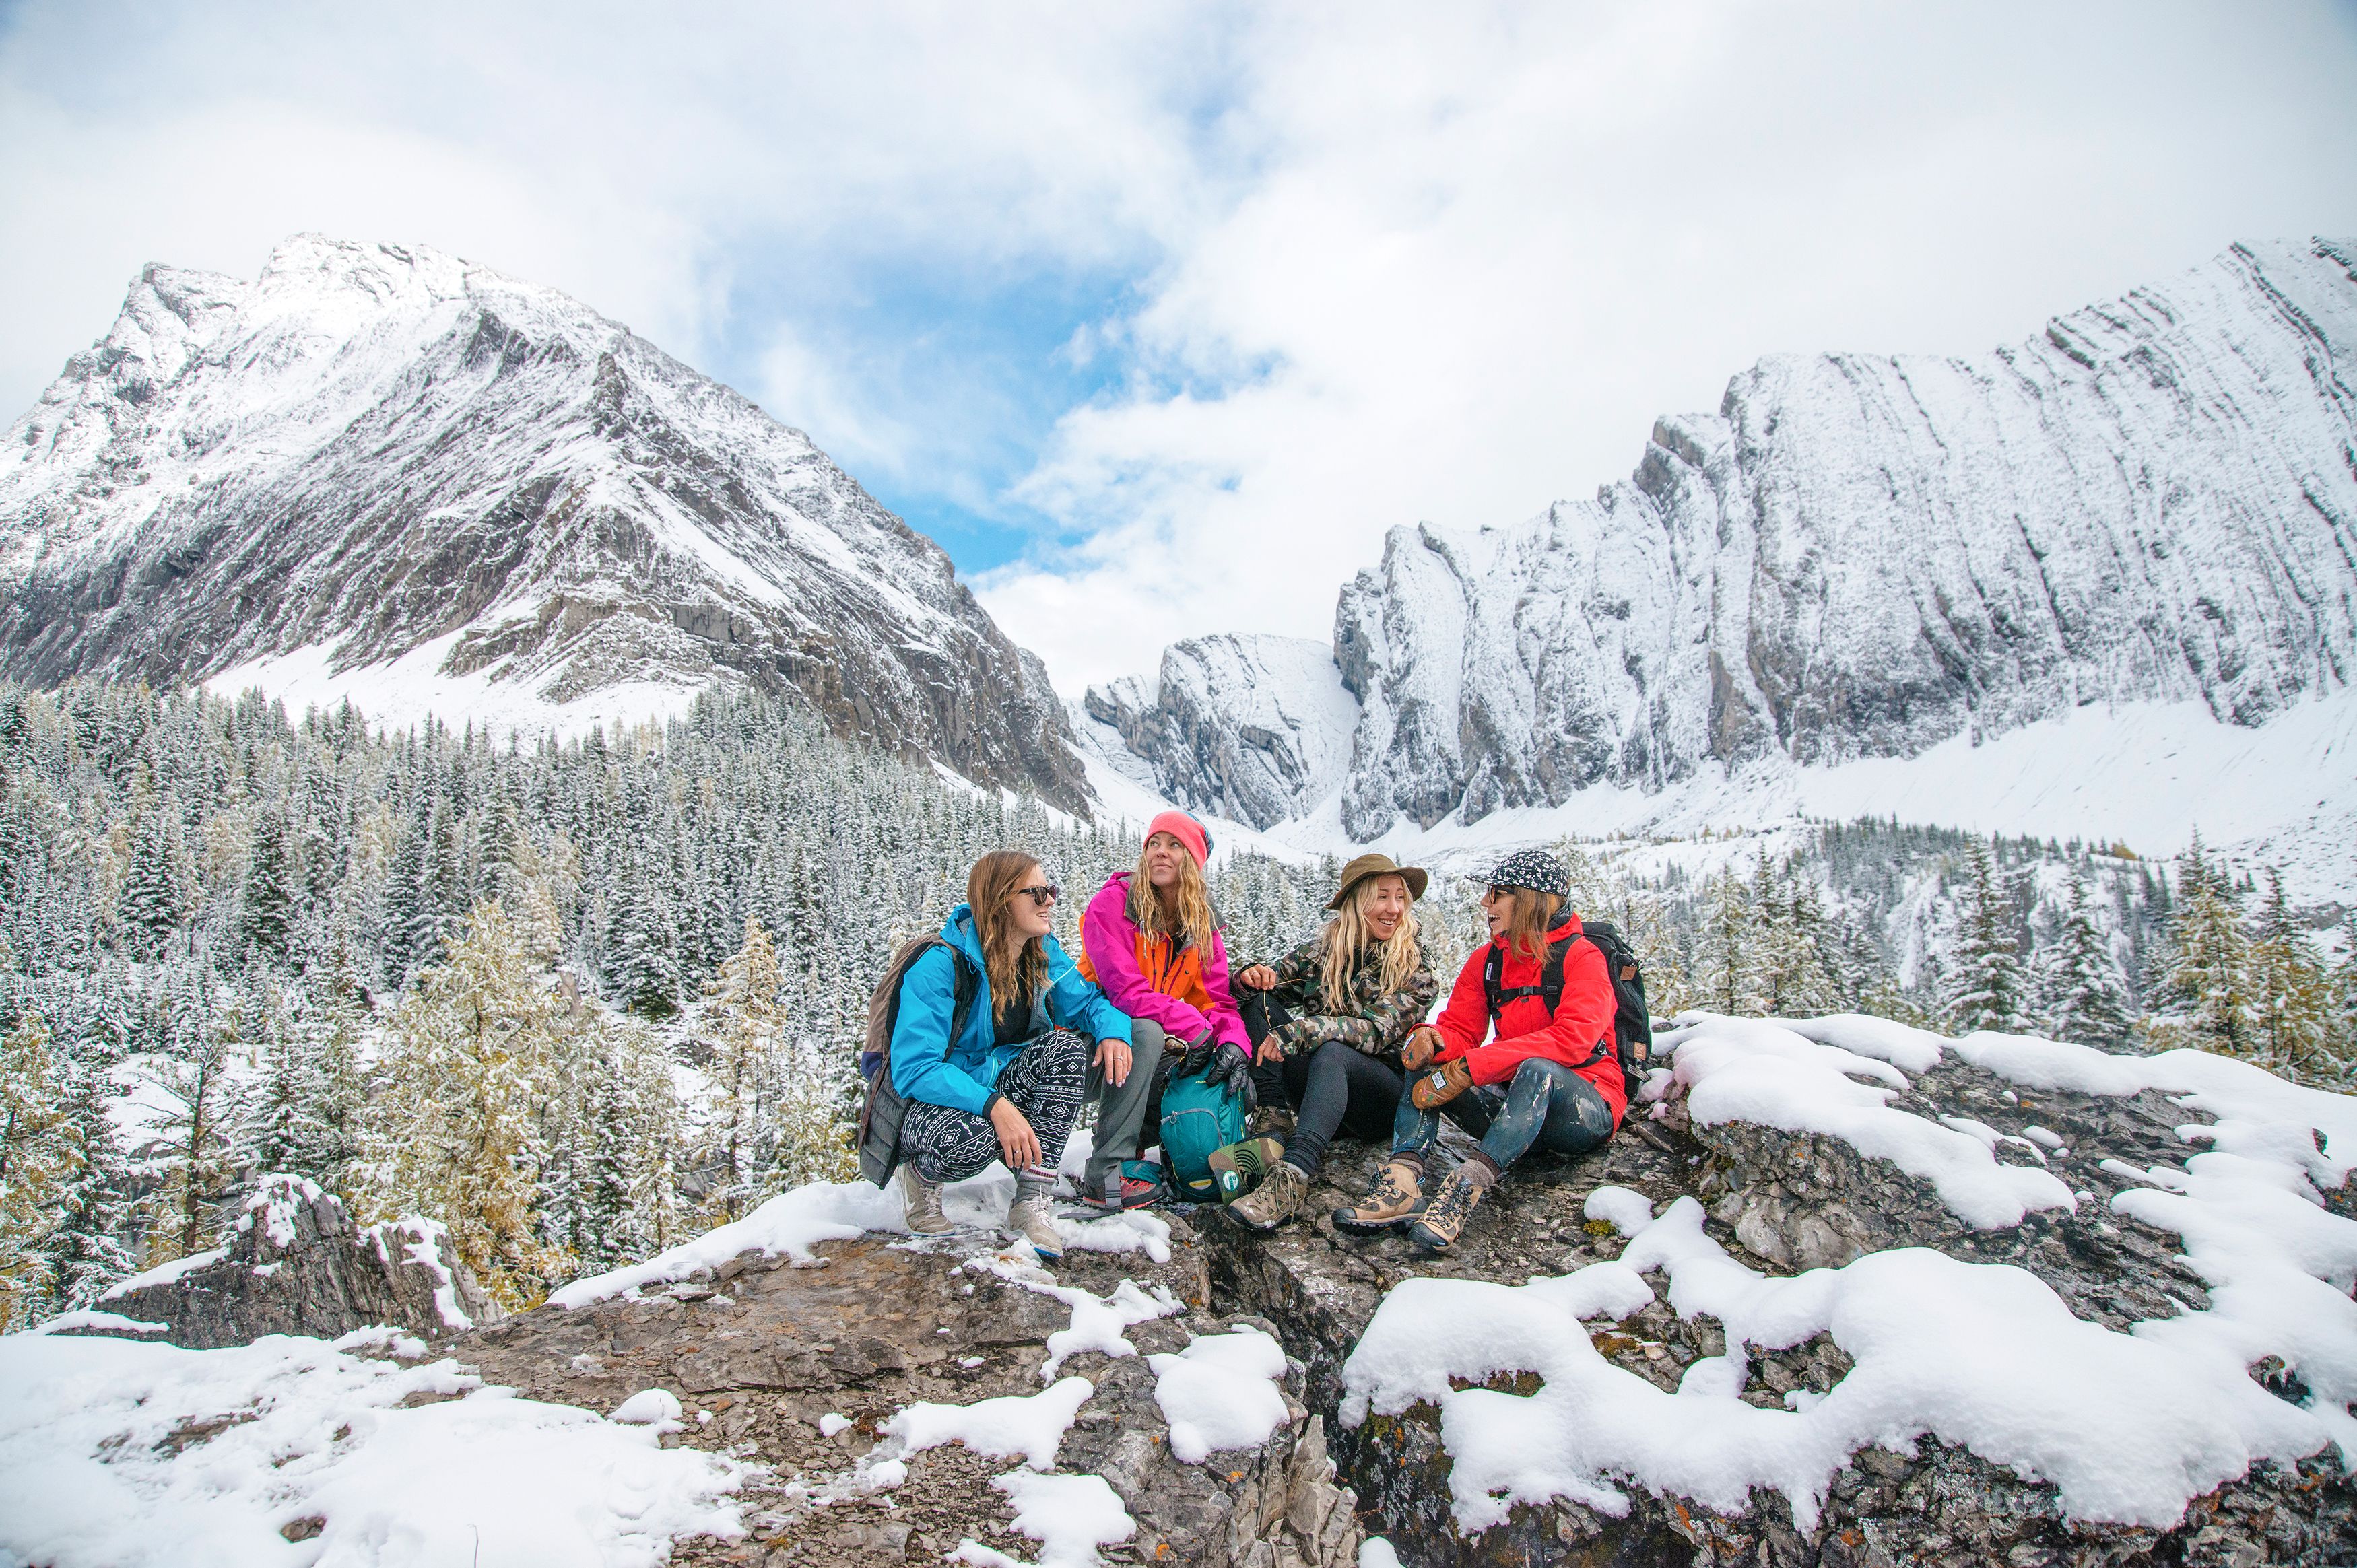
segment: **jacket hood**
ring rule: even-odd
[[[963,902],[952,908],[944,922],[940,933],[942,938],[986,972],[986,966],[970,905]]]

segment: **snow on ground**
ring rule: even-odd
[[[1186,1463],[1200,1463],[1216,1450],[1258,1447],[1288,1416],[1279,1386],[1286,1371],[1286,1353],[1276,1340],[1257,1329],[1243,1326],[1224,1334],[1198,1336],[1181,1352],[1151,1356],[1147,1363],[1157,1375],[1157,1402],[1169,1425],[1172,1454]]]
[[[870,1231],[908,1234],[898,1193],[856,1181],[805,1184],[770,1199],[738,1221],[722,1226],[639,1263],[570,1283],[550,1294],[549,1303],[569,1309],[694,1277],[745,1252],[788,1256],[796,1266],[816,1266],[823,1263],[813,1250],[819,1241],[853,1239]],[[1105,1252],[1144,1251],[1159,1262],[1168,1258],[1168,1225],[1155,1215],[1133,1212],[1092,1219],[1058,1219],[1067,1247]],[[1013,1192],[1013,1179],[996,1163],[981,1175],[944,1188],[944,1212],[953,1222],[971,1230],[1003,1227]],[[1077,1170],[1068,1148],[1065,1165]]]
[[[339,1342],[273,1336],[243,1347],[210,1350],[35,1331],[0,1337],[0,1560],[78,1568],[244,1568],[338,1562],[419,1568],[472,1562],[627,1568],[666,1561],[672,1539],[694,1533],[743,1534],[734,1492],[748,1473],[732,1461],[692,1449],[662,1450],[655,1428],[619,1424],[584,1410],[517,1398],[440,1361],[409,1367],[347,1353],[386,1336],[366,1329]],[[281,1529],[305,1519],[325,1521],[316,1538],[289,1542]],[[437,1402],[401,1408],[414,1395]]]
[[[1412,1279],[1391,1292],[1344,1368],[1346,1423],[1428,1400],[1440,1408],[1457,1520],[1469,1530],[1502,1521],[1514,1502],[1562,1496],[1618,1516],[1629,1508],[1622,1477],[1720,1509],[1741,1509],[1754,1486],[1781,1490],[1810,1529],[1832,1477],[1858,1447],[1910,1445],[1927,1434],[2055,1486],[2064,1509],[2078,1519],[2169,1526],[2196,1497],[2265,1459],[2288,1460],[2333,1448],[2356,1468],[2357,1223],[2325,1209],[2318,1189],[2340,1186],[2357,1161],[2357,1099],[2295,1087],[2247,1064],[2189,1050],[2136,1058],[2032,1037],[1978,1034],[1955,1042],[1878,1019],[1835,1017],[1783,1024],[1687,1014],[1663,1040],[1697,1122],[1738,1116],[1845,1138],[1921,1173],[1973,1225],[2010,1225],[2053,1178],[2033,1166],[1998,1167],[1987,1141],[1884,1107],[1883,1096],[1949,1053],[2024,1086],[2117,1095],[2160,1088],[2217,1122],[2180,1130],[2201,1151],[2112,1199],[2117,1211],[2179,1233],[2212,1303],[2117,1334],[2079,1318],[2027,1270],[1964,1262],[1925,1248],[1891,1249],[1785,1280],[1739,1265],[1704,1234],[1701,1206],[1682,1197],[1656,1218],[1640,1195],[1609,1187],[1590,1195],[1586,1211],[1632,1238],[1621,1258],[1522,1285]],[[1673,1394],[1609,1363],[1567,1320],[1625,1316],[1652,1301],[1656,1272],[1676,1312],[1722,1320],[1729,1351],[1692,1365]],[[1827,1332],[1855,1365],[1823,1398],[1798,1395],[1783,1412],[1745,1404],[1746,1346],[1783,1348]],[[2245,1368],[2270,1354],[2295,1367],[2314,1392],[2297,1407],[2259,1388]],[[1544,1380],[1534,1397],[1451,1384],[1527,1369]],[[1828,1090],[1835,1104],[1810,1112],[1799,1101]]]
[[[1804,817],[1846,821],[1868,816],[1975,832],[2127,844],[2149,858],[2176,854],[2198,827],[2209,844],[2241,867],[2280,865],[2295,898],[2311,900],[2357,897],[2357,688],[2297,703],[2257,730],[2217,722],[2200,703],[2093,704],[1986,739],[1962,735],[1910,758],[1866,758],[1828,768],[1801,768],[1780,758],[1728,772],[1713,765],[1660,793],[1609,784],[1586,789],[1560,806],[1502,809],[1468,824],[1455,812],[1426,830],[1403,818],[1374,841],[1355,844],[1341,827],[1339,789],[1262,833],[1234,825],[1234,841],[1294,861],[1380,850],[1404,862],[1463,872],[1510,849],[1571,837],[1592,839],[1620,833],[1688,838],[1707,831],[1776,829]],[[1093,725],[1082,738],[1089,781],[1114,815],[1141,822],[1164,806],[1147,770],[1106,725]]]
[[[501,737],[511,732],[572,738],[601,725],[608,735],[682,715],[711,682],[685,682],[676,679],[625,681],[608,684],[566,703],[545,698],[527,681],[503,677],[504,661],[462,675],[445,671],[444,663],[461,638],[500,619],[490,611],[469,627],[438,637],[391,660],[340,668],[334,646],[317,645],[254,660],[218,673],[202,683],[212,695],[231,701],[256,688],[296,715],[312,707],[329,712],[349,700],[375,729],[396,732],[422,725],[431,716],[454,728],[468,725]]]
[[[994,1487],[1006,1493],[1016,1507],[1013,1529],[1043,1542],[1037,1568],[1093,1568],[1103,1561],[1095,1548],[1128,1540],[1135,1532],[1135,1523],[1107,1481],[1097,1476],[1040,1476],[1019,1470],[993,1478]],[[947,1557],[977,1568],[1034,1568],[967,1538]]]

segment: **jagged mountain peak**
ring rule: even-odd
[[[1657,419],[1632,477],[1516,524],[1469,532],[1403,525],[1339,596],[1331,657],[1351,703],[1340,715],[1351,760],[1338,790],[1301,790],[1245,815],[1255,828],[1294,819],[1360,843],[1591,801],[1613,828],[1650,821],[1638,796],[1706,822],[1743,814],[1741,779],[1782,781],[1750,795],[1791,810],[1798,779],[2064,724],[2082,710],[2198,709],[2211,726],[2244,732],[2347,693],[2357,650],[2357,242],[2319,239],[2238,245],[2172,279],[2056,317],[2034,336],[1975,357],[1781,354],[1732,377],[1717,411]],[[1215,808],[1200,763],[1255,721],[1240,706],[1198,703],[1184,725],[1124,727],[1125,743],[1172,797]],[[2345,764],[2326,736],[2323,777],[2284,811],[2357,812]],[[2094,832],[2077,805],[2071,822],[2008,822],[2008,831]],[[2187,795],[2177,821],[2214,821],[2222,807]]]
[[[40,681],[81,674],[257,685],[298,703],[347,696],[396,722],[426,712],[561,729],[661,713],[718,680],[800,695],[848,732],[935,758],[978,782],[1028,789],[1071,807],[1086,803],[1065,720],[1039,664],[998,631],[937,547],[883,508],[804,435],[568,295],[433,250],[298,235],[279,245],[253,283],[154,264],[143,270],[108,335],[73,360],[0,445],[0,672]]]

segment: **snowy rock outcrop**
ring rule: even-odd
[[[0,674],[45,683],[74,675],[260,686],[296,706],[350,695],[371,717],[579,729],[676,709],[716,681],[799,695],[842,732],[938,760],[973,779],[1082,803],[1068,727],[1040,665],[996,628],[935,545],[885,510],[802,435],[571,298],[433,251],[298,236],[277,248],[255,283],[156,265],[142,273],[108,335],[72,360],[0,446]]]
[[[1184,806],[1265,829],[1333,790],[1348,768],[1357,709],[1326,646],[1305,639],[1263,635],[1221,635],[1186,640],[1165,649],[1157,679],[1133,677],[1089,690],[1083,700],[1086,717],[1113,728],[1131,753],[1153,760],[1156,787]]]
[[[2296,1088],[2245,1064],[2191,1051],[2140,1058],[2007,1035],[1948,1040],[1874,1018],[1778,1023],[1688,1015],[1658,1038],[1658,1070],[1618,1137],[1588,1157],[1520,1162],[1478,1208],[1458,1250],[1430,1260],[1394,1236],[1359,1240],[1301,1222],[1265,1238],[1205,1223],[1213,1300],[1278,1323],[1342,1469],[1405,1562],[1423,1567],[1542,1563],[1749,1563],[1790,1568],[2016,1563],[2106,1565],[2310,1563],[2357,1560],[2357,1487],[2344,1455],[2357,1429],[2357,1310],[2347,1294],[2357,1272],[2357,1099]],[[1343,1143],[1310,1196],[1315,1216],[1363,1192],[1378,1154]]]
[[[644,1264],[569,1286],[541,1309],[508,1318],[447,1347],[459,1361],[533,1398],[617,1411],[617,1419],[658,1421],[665,1441],[758,1460],[770,1470],[740,1489],[751,1540],[681,1541],[669,1561],[777,1567],[919,1562],[1098,1563],[1103,1545],[1119,1561],[1243,1568],[1353,1568],[1361,1537],[1354,1497],[1337,1482],[1323,1421],[1298,1402],[1303,1373],[1275,1344],[1273,1326],[1215,1316],[1208,1308],[1201,1250],[1185,1219],[1149,1215],[1066,1223],[1071,1249],[1049,1272],[987,1221],[1006,1209],[1004,1177],[951,1188],[950,1210],[971,1229],[939,1240],[857,1233],[896,1225],[898,1201],[865,1184],[797,1189],[741,1221]]]
[[[298,1335],[332,1339],[360,1328],[382,1326],[438,1340],[500,1318],[501,1313],[451,1250],[440,1225],[413,1218],[359,1230],[338,1199],[299,1176],[267,1176],[229,1227],[225,1245],[119,1283],[101,1298],[100,1308],[142,1323],[162,1324],[162,1340],[191,1349],[243,1345],[267,1335]]]
[[[2197,703],[2222,725],[2261,726],[2308,697],[2346,690],[2357,653],[2357,242],[2243,244],[2179,277],[2052,320],[2040,336],[1971,360],[1832,354],[1769,358],[1730,381],[1717,412],[1660,419],[1632,478],[1515,525],[1461,534],[1430,526],[1393,530],[1380,564],[1344,587],[1337,608],[1332,658],[1359,710],[1339,822],[1353,839],[1523,806],[1555,806],[1598,784],[1660,791],[1707,768],[1805,768],[1917,755],[1953,736],[1995,736],[2090,703]],[[1241,713],[1122,731],[1175,796],[1201,775],[1200,736],[1257,723]],[[1283,814],[1306,815],[1320,798],[1305,790]]]

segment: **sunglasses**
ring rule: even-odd
[[[1019,888],[1015,891],[1017,895],[1029,897],[1036,907],[1043,907],[1056,901],[1060,897],[1060,887],[1053,883]]]

